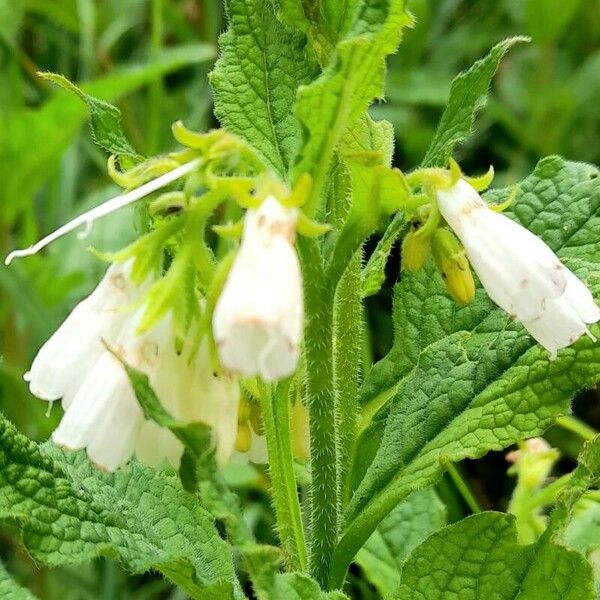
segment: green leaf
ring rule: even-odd
[[[36,600],[35,596],[25,588],[19,585],[10,575],[6,570],[1,561],[0,563],[0,597],[4,600]]]
[[[425,599],[430,600],[448,600],[458,598],[466,600],[591,600],[595,598],[591,584],[591,569],[582,556],[577,553],[555,545],[546,545],[538,553],[533,546],[518,546],[514,516],[486,511],[449,526],[434,534],[413,552],[403,567],[401,585],[392,597],[393,600]],[[534,573],[545,575],[540,579],[533,582]]]
[[[447,297],[441,280],[431,265],[415,275],[406,273],[396,289],[395,315],[396,341],[390,354],[374,367],[365,380],[361,396],[363,411],[362,434],[355,460],[355,482],[361,480],[347,513],[349,527],[337,552],[348,557],[371,533],[377,520],[413,490],[432,485],[443,471],[442,461],[478,457],[493,449],[499,450],[523,438],[539,435],[559,416],[569,412],[570,400],[579,389],[593,386],[600,378],[600,345],[583,336],[574,346],[560,351],[558,359],[551,363],[546,352],[534,342],[521,325],[513,322],[478,289],[474,303],[460,308]],[[597,247],[600,242],[600,187],[594,166],[567,162],[556,156],[541,160],[533,174],[521,183],[512,209],[514,218],[542,237],[592,290],[597,298],[600,294]],[[489,193],[489,201],[508,196],[508,189]]]
[[[220,39],[221,54],[210,77],[215,96],[215,112],[224,127],[249,142],[261,155],[275,172],[285,177],[295,157],[300,140],[300,128],[292,109],[298,87],[310,81],[315,72],[315,65],[307,59],[304,50],[306,40],[305,36],[289,28],[276,19],[270,0],[227,0],[226,5],[229,27]]]
[[[404,216],[401,212],[397,212],[382,236],[362,271],[361,278],[362,296],[367,297],[378,293],[382,286],[385,280],[385,269],[388,258],[395,243],[399,237],[402,237],[402,233],[406,231]]]
[[[400,582],[400,573],[402,564],[412,550],[434,532],[444,525],[446,519],[445,508],[432,489],[415,492],[393,510],[380,524],[357,555],[356,561],[370,581],[383,597],[390,595]]]
[[[486,104],[489,86],[503,56],[514,44],[528,41],[527,37],[514,37],[503,41],[493,47],[487,56],[473,64],[468,70],[461,73],[453,80],[448,104],[442,116],[433,140],[423,160],[423,166],[429,167],[438,166],[446,166],[456,144],[467,138],[471,134],[476,113]]]
[[[140,573],[153,569],[159,570],[194,598],[219,600],[234,597],[237,583],[227,544],[219,536],[211,517],[199,504],[197,499],[183,490],[175,473],[157,472],[133,462],[126,468],[111,474],[98,471],[90,464],[82,453],[64,452],[50,444],[39,446],[22,435],[4,418],[0,416],[0,519],[10,519],[17,523],[22,532],[23,543],[34,558],[45,565],[81,564],[98,556],[114,557],[129,572]]]
[[[258,545],[251,548],[244,549],[242,556],[251,574],[253,589],[258,600],[347,600],[347,596],[339,591],[323,592],[315,580],[303,574],[295,572],[289,573],[278,573],[281,559],[281,555],[276,548]]]
[[[589,487],[597,484],[600,478],[600,435],[586,444],[579,458],[579,463],[566,488],[562,491],[548,528],[537,543],[527,546],[518,546],[516,523],[513,516],[491,512],[478,514],[439,531],[414,550],[403,567],[401,584],[393,596],[394,600],[413,600],[417,598],[440,600],[455,598],[457,593],[466,600],[538,600],[592,600],[596,599],[591,566],[582,555],[557,544],[556,540],[568,522],[574,504]]]
[[[394,51],[399,43],[401,30],[412,22],[404,8],[404,2],[398,1],[365,0],[361,5],[352,29],[338,45],[330,62],[320,77],[311,84],[300,89],[295,109],[296,114],[304,127],[305,139],[294,168],[294,179],[307,172],[313,177],[313,188],[306,208],[309,213],[317,211],[322,190],[331,165],[335,149],[349,126],[362,117],[372,99],[382,97],[385,71],[385,57]]]
[[[86,104],[89,110],[91,131],[94,142],[110,154],[116,155],[127,167],[144,159],[132,147],[122,131],[120,110],[116,106],[85,93],[80,88],[63,76],[55,73],[44,72],[39,74],[41,78],[52,82],[74,94]]]
[[[573,548],[586,555],[600,548],[600,502],[592,500],[588,501],[584,499],[581,507],[577,507],[573,518],[566,529],[564,538],[566,545]]]

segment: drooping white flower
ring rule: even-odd
[[[164,407],[172,416],[183,422],[199,422],[211,426],[216,445],[216,461],[221,467],[227,463],[233,452],[237,431],[237,419],[240,396],[239,386],[235,378],[226,374],[218,374],[213,371],[207,342],[204,341],[190,362],[185,355],[176,355],[175,360],[171,357],[170,363],[161,370],[177,380],[169,381],[169,377],[158,377],[154,388]],[[140,432],[135,451],[137,457],[147,464],[156,465],[166,457],[172,465],[177,465],[183,450],[183,446],[170,431],[162,428],[152,421],[145,421]]]
[[[213,320],[213,334],[219,350],[220,359],[225,367],[246,376],[260,375],[267,382],[287,377],[296,369],[303,326],[303,301],[301,271],[294,244],[297,216],[297,211],[283,206],[271,195],[256,210],[251,209],[246,212],[241,245],[215,309]]]
[[[562,263],[555,254],[540,238],[507,217],[490,209],[470,184],[460,179],[452,188],[437,190],[437,199],[441,214],[462,242],[470,262],[477,273],[487,293],[495,303],[520,322],[539,343],[549,351],[551,359],[556,357],[557,350],[573,343],[585,332],[592,337],[586,325],[600,321],[600,311],[587,287]]]
[[[182,445],[171,432],[145,420],[122,363],[106,348],[105,343],[124,361],[147,375],[152,386],[167,411],[179,420],[204,422],[213,429],[217,445],[217,461],[222,465],[226,463],[232,452],[237,430],[238,384],[232,377],[213,374],[206,341],[190,361],[190,352],[183,354],[176,353],[174,329],[170,312],[146,332],[138,334],[137,330],[145,309],[144,305],[132,315],[131,308],[140,298],[148,284],[136,287],[129,277],[131,264],[117,265],[111,266],[95,291],[78,305],[57,331],[40,350],[28,375],[32,392],[40,398],[51,401],[61,398],[65,414],[51,438],[59,445],[72,449],[85,449],[93,462],[107,470],[113,470],[128,460],[134,452],[145,462],[156,465],[166,460],[176,467],[183,451]]]
[[[123,264],[112,264],[95,290],[86,298],[78,304],[63,323],[38,352],[29,371],[25,376],[34,395],[48,401],[63,399],[63,404],[68,405],[73,394],[80,386],[84,378],[105,350],[101,340],[112,343],[128,316],[124,308],[133,303],[139,298],[144,288],[136,287],[129,277],[131,262]]]
[[[72,449],[85,448],[91,460],[99,466],[107,470],[113,470],[128,460],[134,451],[144,419],[143,414],[122,364],[105,348],[95,363],[84,375],[81,384],[64,405],[65,414],[52,436],[53,441],[59,445]],[[116,339],[113,349],[125,362],[146,374],[159,395],[161,391],[178,394],[173,389],[173,384],[180,373],[171,370],[175,353],[173,333],[170,318],[165,318],[145,333],[137,335],[136,331],[141,311],[135,316],[129,316]],[[164,458],[174,458],[170,447],[165,452]]]

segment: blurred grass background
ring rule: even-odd
[[[106,158],[92,143],[83,104],[35,77],[38,70],[59,72],[82,85],[89,93],[117,104],[122,110],[124,130],[139,153],[149,155],[173,148],[169,124],[180,118],[192,129],[204,130],[216,126],[207,76],[215,57],[217,36],[225,28],[220,0],[0,0],[0,254],[28,245],[81,212],[119,192],[106,175]],[[396,164],[406,170],[418,165],[432,137],[445,104],[453,76],[482,56],[498,40],[521,33],[532,37],[532,44],[514,49],[501,65],[489,103],[478,119],[477,132],[456,156],[468,173],[481,172],[493,163],[497,171],[496,186],[514,183],[529,173],[540,157],[557,152],[572,160],[600,162],[600,2],[596,0],[411,0],[410,6],[418,21],[415,28],[407,32],[400,50],[391,60],[386,100],[372,108],[374,117],[390,119],[397,135]],[[99,222],[85,242],[71,234],[39,255],[0,268],[0,408],[31,438],[46,439],[60,416],[60,407],[45,417],[47,405],[31,396],[22,378],[34,354],[79,299],[95,286],[104,268],[85,248],[116,249],[136,236],[136,219],[132,211],[124,210]],[[0,557],[8,560],[9,566],[40,598],[182,598],[166,584],[151,576],[127,578],[108,560],[83,568],[48,571],[36,567],[16,545],[9,527],[0,531]],[[484,505],[504,509],[510,488],[502,455],[492,456],[467,467],[470,482]],[[368,304],[373,357],[380,357],[390,344],[389,291]],[[589,393],[576,401],[578,414],[591,425],[600,425],[596,393]],[[450,519],[460,518],[466,509],[447,481],[439,488],[449,507]],[[568,457],[578,450],[578,439],[560,431],[549,435]],[[356,597],[371,598],[372,591],[361,584]],[[389,269],[397,275],[397,255]],[[259,493],[255,505],[266,504]]]

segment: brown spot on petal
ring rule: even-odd
[[[521,286],[523,287],[527,286],[529,282],[527,278],[523,278],[521,282]]]
[[[111,284],[116,288],[121,291],[125,290],[126,286],[126,283],[125,278],[122,273],[117,273],[112,275],[111,274],[110,280]]]

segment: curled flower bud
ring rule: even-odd
[[[296,369],[303,326],[303,302],[301,272],[294,244],[297,216],[297,210],[286,208],[270,195],[257,210],[248,209],[244,221],[244,229],[241,245],[215,309],[213,320],[213,332],[221,361],[225,367],[244,376],[260,375],[265,381],[274,381],[288,376]]]
[[[520,322],[536,340],[549,351],[551,359],[556,358],[557,350],[572,344],[586,332],[593,340],[587,326],[600,320],[600,311],[587,287],[568,269],[563,265],[555,254],[543,241],[523,227],[502,214],[492,211],[483,201],[477,192],[465,181],[461,179],[449,189],[439,189],[436,194],[441,214],[460,239],[471,263],[490,298],[500,307]]]
[[[439,229],[434,232],[431,240],[433,257],[445,283],[449,293],[454,300],[461,304],[467,304],[473,301],[475,293],[475,286],[468,260],[463,249],[454,235],[446,229]]]

